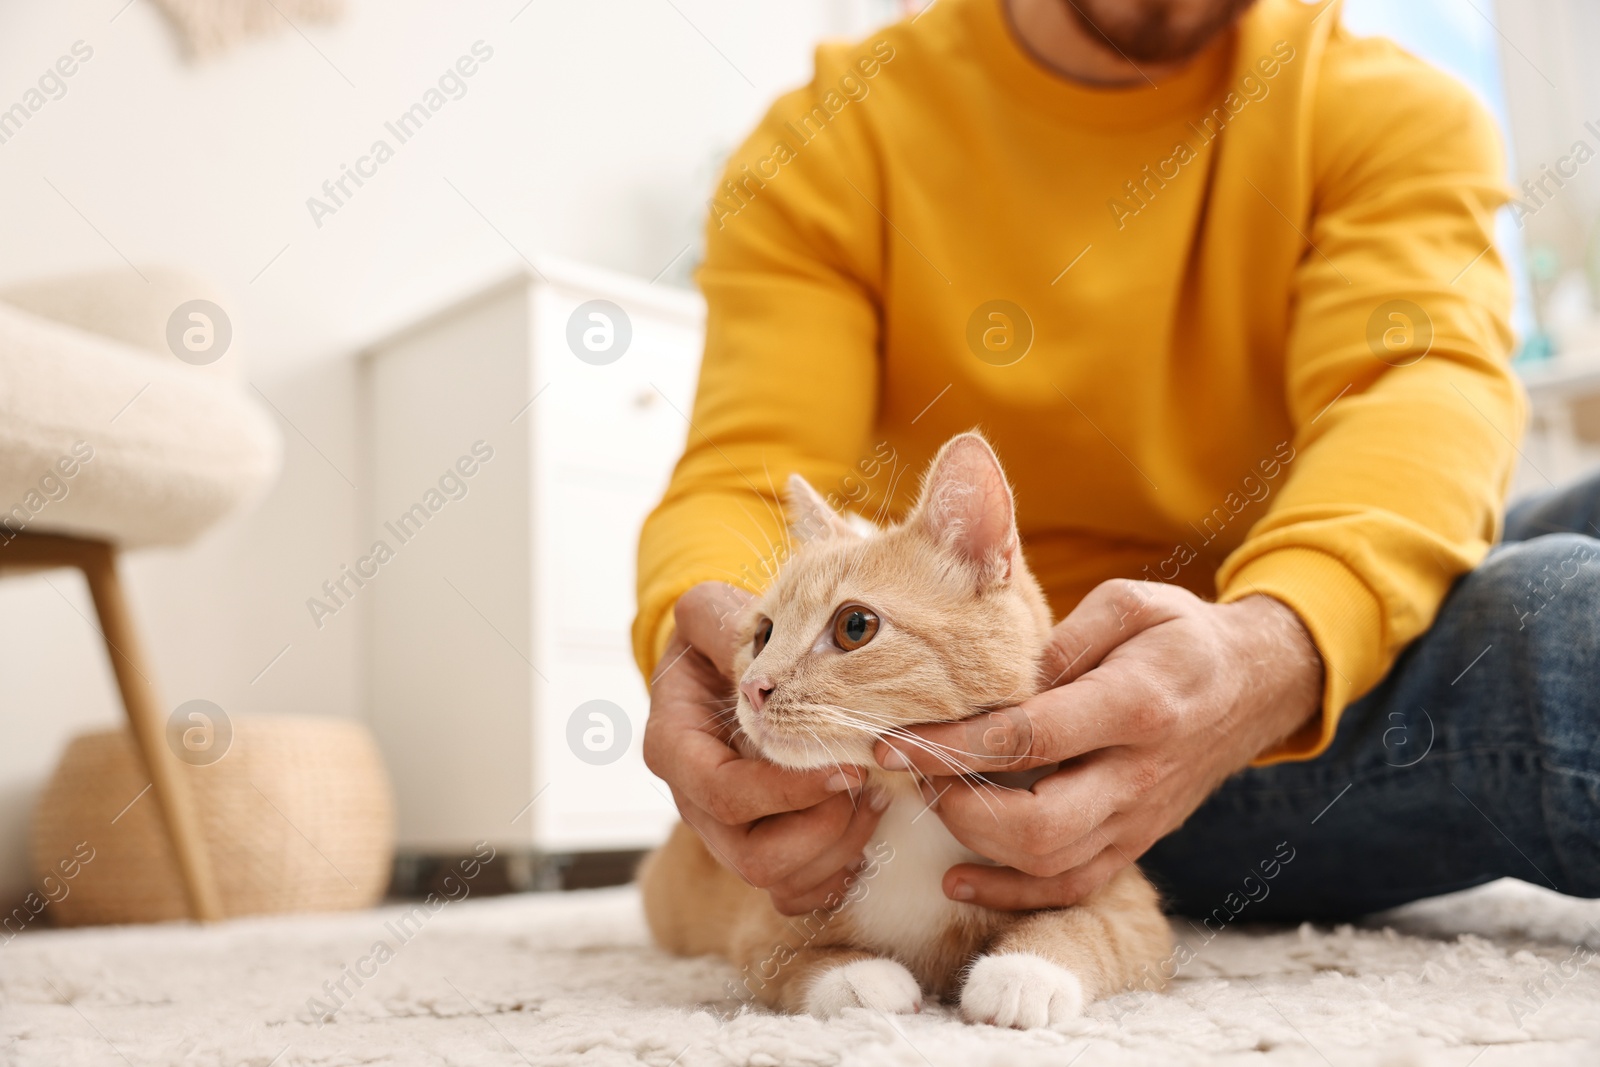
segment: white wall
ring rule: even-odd
[[[827,0],[757,5],[730,0],[353,1],[340,24],[289,29],[202,64],[188,62],[164,17],[146,0],[0,6],[0,110],[10,106],[77,40],[94,50],[66,87],[0,149],[0,283],[91,268],[172,263],[211,277],[233,292],[234,360],[281,411],[286,450],[284,479],[257,513],[230,521],[188,549],[142,552],[128,562],[134,598],[168,703],[204,696],[234,713],[364,714],[358,613],[342,612],[317,632],[303,601],[368,539],[358,520],[361,451],[350,354],[363,344],[519,263],[521,254],[553,253],[671,282],[685,279],[716,157],[737,142],[775,93],[806,78],[817,38],[858,29],[881,10],[880,0]],[[120,713],[82,580],[64,572],[0,582],[0,901],[13,898],[26,878],[25,829],[34,795],[73,732],[118,723]],[[318,229],[305,204],[479,40],[494,50],[466,87]]]

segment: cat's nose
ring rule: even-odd
[[[774,686],[771,680],[764,675],[753,679],[749,679],[741,683],[740,690],[755,711],[760,712],[773,691]]]

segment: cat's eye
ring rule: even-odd
[[[833,631],[834,641],[841,650],[849,652],[859,648],[871,641],[878,631],[880,623],[878,616],[869,609],[860,605],[846,605],[837,612],[834,620]]]
[[[769,619],[762,619],[756,629],[753,641],[753,656],[759,656],[764,648],[770,640],[773,630],[773,622]]]

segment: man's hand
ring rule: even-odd
[[[690,589],[675,605],[676,630],[651,683],[651,707],[642,745],[646,766],[669,785],[682,818],[701,835],[714,855],[751,885],[767,890],[779,912],[795,916],[827,905],[830,895],[844,896],[888,799],[873,790],[862,796],[863,769],[789,771],[764,760],[744,758],[730,746],[736,702],[730,673],[736,643],[735,619],[750,595],[723,582],[705,582]]]
[[[1320,708],[1323,664],[1304,626],[1288,606],[1260,594],[1226,605],[1209,604],[1176,586],[1114,579],[1097,587],[1055,628],[1044,666],[1053,686],[1019,705],[956,723],[916,727],[915,732],[973,772],[1020,771],[1066,762],[1026,790],[999,788],[950,774],[949,766],[914,747],[878,743],[875,756],[890,770],[910,764],[931,778],[923,792],[957,840],[1005,867],[964,864],[949,869],[942,884],[946,896],[1002,910],[1068,906],[1100,886],[1187,818],[1225,778],[1304,724]]]

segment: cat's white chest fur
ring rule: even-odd
[[[950,901],[941,888],[946,870],[959,863],[984,861],[954,838],[936,814],[926,804],[908,778],[891,792],[892,803],[882,816],[867,854],[871,864],[862,873],[863,885],[848,909],[860,943],[886,953],[917,955],[940,938],[961,912],[974,906]]]

